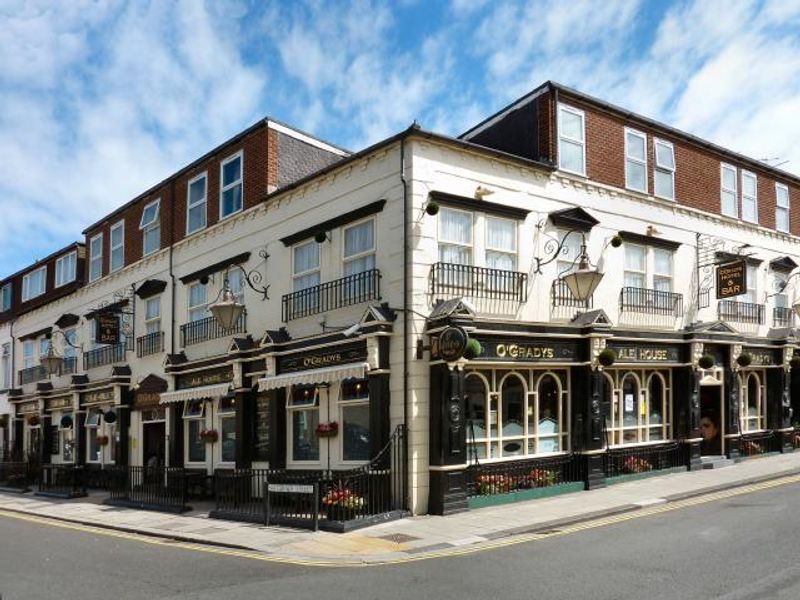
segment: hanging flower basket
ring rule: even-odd
[[[338,423],[334,421],[334,422],[325,423],[321,423],[317,426],[316,430],[316,434],[318,437],[325,438],[335,437],[338,433]]]
[[[96,439],[99,446],[105,446],[109,444],[110,440],[109,436],[105,435],[98,435]]]
[[[715,360],[713,356],[709,354],[705,354],[699,358],[698,362],[698,366],[703,369],[709,369],[713,367],[715,363]]]
[[[598,354],[597,360],[602,366],[607,367],[613,365],[616,360],[616,354],[614,350],[609,348],[606,348]]]
[[[219,437],[218,431],[214,429],[210,429],[202,428],[198,434],[200,439],[201,440],[207,443],[214,443],[218,441]]]
[[[28,425],[32,426],[36,426],[40,424],[41,420],[39,415],[37,414],[33,414],[28,417],[27,421]]]

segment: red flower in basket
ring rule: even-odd
[[[105,446],[109,444],[110,438],[109,440],[109,436],[105,435],[98,435],[96,439],[97,439],[97,443],[101,446]]]
[[[334,421],[334,422],[325,423],[321,423],[317,426],[316,431],[316,435],[319,437],[335,437],[338,432],[338,423]]]
[[[219,435],[216,429],[212,429],[204,428],[199,431],[198,437],[203,441],[207,443],[214,443],[218,441]]]

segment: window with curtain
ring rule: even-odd
[[[486,216],[486,266],[490,268],[511,271],[516,270],[516,252],[517,248],[516,237],[516,222],[512,220],[490,216]]]
[[[643,288],[647,288],[647,251],[646,247],[633,244],[625,244],[625,258],[624,283],[626,287]]]
[[[473,239],[473,214],[469,212],[447,208],[442,208],[438,214],[439,234],[439,262],[464,265],[471,265],[473,261],[472,249]]]
[[[573,172],[585,176],[585,116],[583,111],[564,105],[558,105],[558,129],[559,139],[558,143],[559,167],[564,170]]]
[[[675,200],[674,180],[675,182],[675,160],[674,149],[672,143],[662,140],[656,139],[654,143],[655,157],[654,178],[655,195],[661,198]]]
[[[734,218],[738,217],[738,196],[737,173],[737,169],[731,165],[721,164],[721,211],[723,215],[729,216]]]
[[[757,179],[755,174],[746,171],[742,171],[742,219],[755,223],[758,222],[757,195]]]
[[[375,268],[375,219],[370,220],[345,228],[343,234],[344,241],[343,256],[344,263],[343,272],[345,276],[365,272]]]
[[[35,345],[33,340],[25,340],[23,343],[23,368],[27,369],[35,366]]]
[[[90,248],[89,253],[90,257],[89,266],[89,281],[93,281],[98,279],[102,276],[103,256],[103,238],[102,234],[98,234],[90,239]]]
[[[747,264],[747,293],[741,296],[740,297],[742,302],[757,304],[758,302],[758,280],[759,270],[757,265],[751,264]]]
[[[188,321],[192,322],[204,319],[208,316],[207,305],[207,285],[197,282],[190,285],[188,289]]]
[[[161,304],[161,299],[159,295],[145,300],[145,323],[146,333],[149,334],[157,333],[161,331],[161,316],[160,312]]]
[[[228,271],[225,276],[228,280],[228,284],[231,291],[239,303],[244,303],[244,276],[241,270],[237,268],[235,268]]]
[[[313,240],[299,245],[293,248],[293,287],[294,291],[298,291],[319,285],[320,281],[320,275],[319,244]]]

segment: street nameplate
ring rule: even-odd
[[[290,484],[284,484],[270,483],[267,490],[271,492],[285,493],[314,494],[314,485]]]

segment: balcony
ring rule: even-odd
[[[773,327],[778,328],[788,328],[793,326],[793,318],[794,312],[792,308],[788,307],[773,307]]]
[[[164,332],[154,332],[137,338],[136,342],[137,356],[139,358],[163,352],[164,336]]]
[[[720,320],[733,322],[763,325],[765,320],[765,306],[762,304],[757,304],[733,301],[729,300],[721,300],[718,304],[718,316]]]
[[[564,281],[560,279],[555,279],[551,286],[551,316],[552,320],[568,321],[572,320],[578,315],[591,309],[593,305],[593,299],[591,297],[584,301],[577,300],[572,293]]]
[[[180,326],[181,342],[183,347],[192,345],[246,331],[246,312],[243,312],[241,316],[232,329],[225,329],[221,327],[214,317],[209,317],[184,324]]]
[[[432,265],[429,276],[430,292],[434,300],[447,297],[462,296],[470,298],[523,303],[527,301],[527,287],[528,277],[526,273],[466,265],[439,262]]]
[[[29,384],[49,379],[49,375],[44,367],[40,365],[35,366],[23,369],[18,372],[18,377],[19,385]]]
[[[116,363],[123,362],[126,360],[126,352],[133,350],[132,338],[116,344],[103,346],[83,353],[83,360],[84,370],[95,368]]]
[[[621,313],[630,312],[652,315],[679,317],[683,315],[683,301],[682,294],[658,290],[632,287],[623,287],[620,292],[619,303]]]
[[[282,321],[287,322],[296,319],[356,304],[381,299],[380,284],[381,275],[379,269],[372,269],[284,295],[282,299]]]

